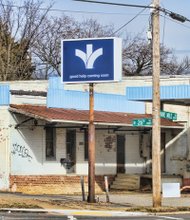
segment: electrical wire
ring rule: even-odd
[[[166,22],[166,15],[163,16],[164,20],[163,23],[163,27],[162,40],[162,45],[164,45],[165,36]]]
[[[128,4],[119,3],[105,2],[100,1],[88,0],[73,0],[76,1],[89,3],[102,4],[106,5],[121,6],[127,7],[142,8],[147,8],[152,9],[155,7],[148,5],[149,6],[144,5]]]
[[[40,10],[48,11],[46,10],[53,12],[64,12],[68,13],[66,12],[70,13],[69,12],[73,13],[92,14],[103,14],[108,15],[106,14],[115,15],[126,15],[126,16],[130,15],[134,15],[136,13],[127,13],[107,12],[90,11],[76,10],[72,10],[62,9],[52,8],[48,9],[48,8],[39,7],[39,11]],[[20,8],[26,8],[26,6],[12,5],[0,4],[4,7]],[[145,16],[149,14],[143,14],[141,15],[145,15]]]
[[[131,19],[119,28],[114,32],[111,34],[114,35],[117,33],[129,24],[135,19],[148,8],[144,8],[139,12]]]
[[[127,4],[119,3],[106,2],[91,0],[73,0],[75,1],[90,3],[95,3],[107,5],[122,6],[128,7],[132,7],[139,8],[137,7],[144,8],[155,9],[160,11],[166,14],[167,15],[168,15],[172,18],[181,22],[185,22],[186,21],[190,22],[190,19],[186,18],[186,17],[179,14],[173,12],[167,9],[161,7],[157,7],[149,5],[148,6],[142,5]]]
[[[169,18],[167,17],[164,18],[173,22],[186,28],[190,29],[190,26],[184,25],[184,24],[177,21]],[[163,17],[165,16],[161,15],[159,16]]]
[[[155,9],[156,8],[150,5],[151,4],[147,5],[140,5],[126,4],[118,3],[104,2],[88,0],[73,0],[75,1],[91,3],[96,3],[110,5],[115,5],[120,6],[131,7],[147,9],[147,8],[151,9]],[[56,12],[65,12],[80,13],[93,14],[91,13],[98,14],[109,14],[114,15],[118,14],[121,15],[121,13],[117,13],[103,12],[85,11],[77,10],[78,11],[72,10],[68,10],[52,8],[46,8],[40,7],[37,9],[42,10]],[[190,19],[187,18],[179,14],[173,12],[167,9],[160,7],[156,9],[158,9],[162,12],[166,14],[167,15],[169,15],[172,19],[177,20],[183,22],[187,21],[190,22]],[[12,5],[4,4],[0,4],[4,7],[9,7],[22,8],[26,8],[26,6]],[[142,14],[141,12],[140,14]]]

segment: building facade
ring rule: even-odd
[[[0,135],[1,139],[0,144],[0,190],[9,190],[14,192],[37,193],[73,193],[80,192],[80,177],[84,177],[87,186],[88,164],[88,104],[87,85],[75,86],[75,91],[71,91],[71,86],[64,86],[64,90],[56,79],[51,79],[49,83],[46,81],[17,82],[2,84],[1,85],[5,90],[0,109],[1,113]],[[97,93],[95,98],[100,100],[95,104],[96,150],[96,162],[95,166],[96,178],[96,191],[99,192],[105,189],[103,181],[105,175],[109,177],[109,181],[111,184],[118,173],[137,174],[140,176],[151,174],[151,126],[133,127],[133,119],[152,116],[145,114],[150,113],[151,105],[142,103],[126,100],[125,94],[121,93],[126,90],[126,86],[132,86],[136,84],[141,85],[145,85],[145,79],[126,80],[119,84],[101,85],[94,86]],[[188,184],[190,167],[189,163],[188,136],[189,128],[188,107],[180,106],[174,110],[178,113],[178,122],[173,122],[168,120],[162,119],[161,126],[161,141],[162,145],[161,156],[161,163],[162,173],[170,176],[181,177],[181,184]],[[164,106],[168,111],[174,108],[172,104]],[[171,84],[172,79],[164,80],[165,83]],[[150,84],[149,79],[146,84]],[[182,83],[187,83],[184,79]],[[100,92],[108,93],[106,95]]]

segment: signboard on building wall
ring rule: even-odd
[[[117,81],[121,80],[122,74],[122,43],[120,38],[94,38],[90,39],[82,39],[62,40],[61,58],[62,60],[61,64],[61,68],[62,82],[65,83],[79,83],[110,82]]]

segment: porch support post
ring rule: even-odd
[[[94,87],[93,83],[90,83],[89,86],[89,121],[88,140],[88,179],[88,202],[92,203],[95,202],[95,135],[94,116]]]

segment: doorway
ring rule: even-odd
[[[125,173],[125,136],[123,135],[117,135],[117,173]]]
[[[67,172],[69,173],[73,173],[75,172],[76,158],[76,130],[67,130],[66,133],[66,156],[68,163],[67,168]]]
[[[161,135],[161,173],[165,173],[166,171],[166,151],[165,147],[166,141],[166,137],[165,133],[162,132]]]

